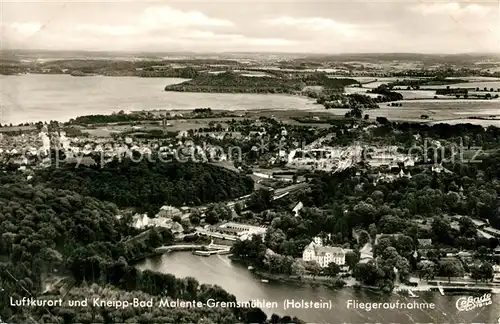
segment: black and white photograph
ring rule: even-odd
[[[197,1],[93,0],[0,0],[0,324],[498,324],[500,315],[500,1],[398,0]]]

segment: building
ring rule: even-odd
[[[300,211],[304,206],[302,202],[300,202],[296,204],[292,211],[296,217],[300,215],[299,214]]]
[[[432,239],[417,239],[419,248],[422,249],[424,249],[432,247]]]
[[[376,234],[375,241],[375,245],[378,245],[380,239],[385,238],[393,239],[397,239],[402,236],[404,235],[399,233],[393,234],[386,234],[380,233],[382,234]]]
[[[183,226],[175,222],[168,218],[158,217],[160,218],[150,218],[145,214],[141,215],[137,213],[133,218],[132,226],[137,229],[143,229],[153,227],[161,227],[170,229],[174,234],[181,233],[184,231]]]
[[[360,251],[360,259],[359,263],[367,263],[372,260],[373,260],[373,249],[371,243],[366,243]]]
[[[238,237],[242,240],[250,239],[253,235],[265,235],[267,228],[266,226],[255,226],[246,224],[242,224],[233,222],[229,222],[219,226],[210,228],[209,231],[213,232],[217,232],[222,234],[226,234]]]
[[[322,267],[327,267],[331,262],[335,263],[340,266],[342,266],[346,264],[345,257],[348,251],[340,247],[324,246],[321,238],[315,237],[311,243],[307,246],[303,252],[303,261],[315,261]]]
[[[500,230],[495,229],[492,227],[484,227],[482,230],[485,232],[498,238],[500,238]]]
[[[493,265],[493,273],[494,277],[493,280],[498,281],[500,281],[500,265]]]
[[[183,213],[178,209],[172,206],[162,206],[156,217],[161,217],[172,218],[176,216],[182,216]]]

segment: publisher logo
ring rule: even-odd
[[[491,294],[487,293],[480,297],[463,297],[459,298],[456,302],[456,308],[460,311],[470,311],[474,309],[479,308],[485,307],[492,304]]]

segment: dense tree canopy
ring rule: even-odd
[[[150,159],[143,157],[138,163],[126,158],[121,162],[116,159],[102,168],[98,166],[84,166],[64,165],[59,168],[55,167],[41,171],[38,176],[37,181],[46,182],[53,188],[73,190],[102,200],[114,202],[121,207],[136,207],[145,211],[155,214],[161,206],[166,205],[182,206],[187,205],[196,205],[227,200],[249,194],[253,188],[253,181],[248,177],[240,175],[230,170],[208,164],[189,162],[184,163],[176,162],[162,162],[158,159]]]

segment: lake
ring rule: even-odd
[[[74,77],[67,75],[44,75],[28,74],[15,76],[0,76],[1,87],[0,114],[0,123],[11,123],[15,125],[20,123],[52,120],[65,121],[82,115],[97,114],[108,114],[122,110],[124,111],[166,109],[175,110],[205,108],[247,111],[252,110],[300,110],[328,112],[334,115],[344,116],[346,109],[335,109],[325,110],[322,105],[315,104],[315,100],[297,96],[273,94],[238,94],[167,92],[163,90],[166,85],[182,82],[186,79],[169,78],[107,77],[103,76],[87,77]],[[432,121],[443,120],[454,120],[467,117],[464,112],[473,116],[500,113],[500,100],[445,100],[439,101],[428,99],[403,101],[403,107],[388,107],[384,104],[380,104],[380,109],[365,111],[373,118],[381,116],[394,120],[419,120],[422,114],[430,115]],[[402,92],[406,99],[414,99],[418,97],[416,92]],[[498,121],[489,121],[467,120],[467,122],[498,125]],[[351,93],[363,92],[368,89],[347,87],[346,92]]]
[[[66,121],[77,116],[92,114],[109,114],[113,112],[124,111],[166,109],[187,109],[204,108],[236,110],[278,109],[309,109],[316,110],[322,107],[314,104],[313,100],[298,96],[271,94],[232,94],[169,92],[163,91],[166,85],[182,82],[186,79],[168,78],[108,77],[103,76],[87,77],[74,77],[67,75],[56,75],[28,74],[15,76],[0,76],[1,88],[1,94],[2,122],[14,124],[50,120]]]
[[[296,316],[309,323],[329,323],[333,324],[348,323],[495,323],[500,315],[500,301],[495,294],[491,297],[494,304],[469,311],[459,311],[456,306],[456,301],[464,295],[453,295],[449,293],[442,297],[439,293],[415,293],[420,297],[412,298],[395,293],[389,296],[382,296],[372,292],[362,291],[346,288],[336,291],[321,287],[313,288],[308,285],[303,286],[291,284],[263,283],[244,267],[229,260],[227,256],[216,256],[204,257],[196,256],[188,252],[176,252],[162,255],[142,261],[136,266],[142,270],[147,269],[164,273],[170,273],[178,277],[195,277],[200,283],[217,284],[233,295],[240,301],[247,301],[256,299],[277,302],[279,307],[274,309],[263,309],[269,316],[273,313],[284,315]],[[413,301],[420,303],[426,302],[435,304],[435,309],[397,309],[385,310],[347,309],[347,300],[353,300],[361,302],[386,302],[413,303]],[[333,305],[332,309],[283,309],[283,302],[287,299],[311,301],[331,301]]]

